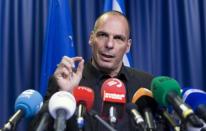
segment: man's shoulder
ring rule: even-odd
[[[153,78],[153,75],[147,72],[133,68],[129,67],[125,67],[125,71],[127,75],[128,81],[129,83],[133,83],[132,84],[137,86],[138,87],[144,87],[150,89],[150,85]]]

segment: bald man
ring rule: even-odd
[[[141,87],[149,88],[151,81],[153,77],[149,74],[142,71],[136,70],[132,68],[124,66],[123,61],[123,55],[130,51],[131,44],[129,23],[126,17],[120,13],[115,11],[111,11],[103,14],[96,20],[94,27],[90,35],[89,42],[90,47],[91,45],[92,53],[91,60],[84,64],[84,61],[82,57],[75,57],[71,58],[67,56],[64,56],[56,69],[54,75],[50,79],[47,92],[44,100],[48,101],[51,96],[56,92],[62,90],[72,92],[73,88],[79,85],[82,86],[86,86],[90,88],[95,92],[95,96],[93,109],[101,116],[102,101],[101,94],[100,95],[102,83],[109,78],[118,78],[125,84],[126,88],[126,98],[127,102],[131,102],[131,100],[135,92]],[[129,115],[125,112],[122,119],[113,127],[120,131],[132,131],[138,130],[135,126]],[[86,113],[85,119],[86,123],[83,129],[85,131],[106,131],[107,129],[103,126],[96,120],[87,114]],[[71,131],[78,131],[76,120],[76,116],[74,114],[73,117],[67,121],[66,126],[67,124],[66,130]],[[33,120],[32,124],[33,129],[38,126],[39,119],[41,118],[41,113]],[[53,125],[55,121],[51,118],[48,125],[47,130],[54,130]],[[72,70],[74,63],[79,63],[76,71]]]

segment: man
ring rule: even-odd
[[[126,95],[127,102],[131,102],[132,97],[139,87],[149,88],[152,77],[150,74],[127,67],[123,66],[123,58],[124,54],[130,50],[131,44],[131,40],[129,36],[130,30],[128,22],[125,16],[120,13],[115,11],[111,11],[103,14],[97,20],[92,31],[90,36],[89,43],[92,49],[92,56],[91,60],[84,65],[84,61],[83,58],[79,57],[70,58],[66,56],[63,57],[55,72],[53,77],[50,78],[48,90],[45,97],[45,101],[49,99],[54,93],[60,90],[68,91],[72,91],[73,88],[78,85],[86,86],[92,88],[95,93],[95,99],[93,109],[94,110],[101,114],[102,99],[100,95],[101,87],[102,83],[107,79],[113,77],[117,78],[124,82],[126,89],[127,94]],[[136,130],[129,117],[127,113],[124,113],[123,119],[118,122],[115,128],[119,131],[129,131]],[[85,119],[86,123],[84,130],[87,131],[102,131],[107,130],[99,122],[87,115]],[[78,130],[76,124],[75,115],[69,120],[67,122],[67,130],[71,131],[74,130]],[[79,62],[78,66],[76,71],[73,71],[73,65],[77,62]],[[53,129],[53,122],[51,119],[50,127],[47,129],[49,130]],[[35,125],[39,125],[36,119]]]

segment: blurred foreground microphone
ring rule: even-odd
[[[49,111],[51,115],[55,120],[55,130],[57,131],[61,131],[65,130],[66,126],[65,121],[72,117],[73,113],[74,114],[76,107],[76,102],[74,96],[70,93],[66,91],[59,91],[52,95],[52,96],[49,101]]]
[[[126,106],[126,111],[130,114],[131,114],[133,118],[138,129],[140,129],[144,130],[145,128],[145,124],[143,119],[139,112],[137,110],[137,106],[135,104],[131,103],[127,103]]]
[[[156,128],[155,122],[153,117],[153,113],[155,112],[157,108],[157,104],[153,98],[152,95],[151,91],[145,88],[139,88],[135,93],[132,99],[132,103],[135,103],[136,104],[138,108],[142,115],[143,113],[144,115],[145,121],[147,125],[147,127],[146,127],[149,131],[153,131],[157,129]]]
[[[94,94],[93,90],[87,87],[81,86],[79,86],[75,88],[74,87],[73,94],[76,100],[78,106],[77,113],[77,120],[78,128],[82,129],[84,125],[84,117],[85,113],[90,111],[93,105],[94,99]]]
[[[189,105],[190,105],[197,115],[199,117],[204,120],[205,123],[206,121],[206,92],[203,91],[199,89],[188,89],[186,90],[187,89],[183,90],[183,95],[182,93],[183,101]]]
[[[101,88],[101,95],[103,99],[102,113],[103,117],[106,117],[107,119],[109,115],[109,123],[113,126],[117,123],[117,119],[121,118],[123,115],[125,107],[126,99],[126,91],[124,83],[122,82],[118,79],[114,78],[109,78],[111,79],[107,79],[103,84]]]
[[[106,122],[98,115],[96,111],[92,110],[89,112],[89,115],[96,119],[97,120],[105,127],[110,131],[116,131],[116,129],[115,129]]]
[[[175,131],[180,131],[181,129],[179,124],[177,124],[177,123],[171,116],[167,110],[163,108],[161,108],[160,107],[159,112],[161,112],[161,115],[164,116],[164,117],[173,129]]]
[[[43,99],[41,95],[37,91],[30,89],[21,93],[17,98],[15,102],[15,113],[4,126],[2,130],[2,131],[6,131],[15,130],[15,127],[18,122],[19,122],[22,117],[26,117],[27,118],[33,116],[38,113],[43,103]]]
[[[179,116],[180,117],[187,122],[188,121],[192,126],[197,127],[202,127],[203,125],[203,124],[198,117],[194,114],[193,110],[186,105],[180,97],[180,87],[176,80],[173,79],[168,77],[162,76],[158,77],[157,77],[152,80],[152,85],[151,90],[152,88],[153,95],[156,101],[162,105],[167,106],[169,105],[167,104],[171,104],[176,112]]]
[[[39,124],[37,128],[36,127],[36,131],[44,131],[46,128],[49,122],[50,115],[48,109],[48,102],[50,101],[45,101],[40,111],[39,110],[39,115],[41,115],[41,119]]]

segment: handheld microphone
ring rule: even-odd
[[[133,121],[134,119],[136,126],[139,128],[137,129],[141,129],[144,130],[145,128],[145,124],[143,119],[139,112],[137,110],[137,106],[135,104],[131,103],[127,103],[126,106],[126,112],[127,110],[128,114],[131,114],[133,118]]]
[[[79,86],[75,88],[74,87],[73,94],[76,100],[78,106],[77,113],[77,122],[78,126],[80,129],[83,128],[84,124],[84,117],[85,113],[90,111],[93,105],[94,99],[94,93],[92,89],[87,87],[81,86]]]
[[[126,91],[124,83],[119,80],[120,79],[114,78],[109,78],[111,79],[107,79],[103,84],[101,88],[101,95],[103,99],[102,114],[103,117],[108,118],[109,116],[109,121],[112,126],[113,126],[117,123],[117,119],[121,118],[123,116],[126,100]]]
[[[199,117],[204,120],[205,123],[206,121],[206,92],[203,91],[199,89],[185,89],[184,91],[183,89],[182,98],[183,96],[183,101],[189,105],[190,105],[190,107],[194,110],[198,117]]]
[[[72,117],[73,113],[74,114],[76,107],[76,102],[74,96],[70,93],[66,91],[59,91],[52,95],[52,96],[49,101],[49,111],[51,115],[55,120],[55,127],[56,131],[62,131],[66,128],[65,121]]]
[[[171,104],[178,115],[184,120],[189,122],[192,126],[197,127],[201,127],[204,125],[194,113],[193,110],[186,105],[180,97],[180,87],[176,80],[173,79],[165,76],[159,76],[161,77],[157,77],[152,80],[152,87],[151,87],[153,95],[156,101],[162,105],[166,106],[170,104]]]
[[[2,130],[4,131],[11,130],[15,130],[15,128],[16,124],[20,121],[22,117],[27,117],[25,118],[31,117],[38,113],[43,103],[43,99],[39,92],[35,91],[36,90],[28,89],[30,90],[23,91],[17,98],[15,102],[15,113],[8,121],[4,126]]]
[[[157,108],[157,104],[153,98],[152,99],[152,95],[151,91],[145,88],[139,88],[135,93],[132,99],[132,103],[136,104],[141,113],[144,114],[145,121],[147,126],[146,128],[149,130],[153,131],[157,129],[156,128],[155,122],[153,116],[153,112],[155,112]]]

